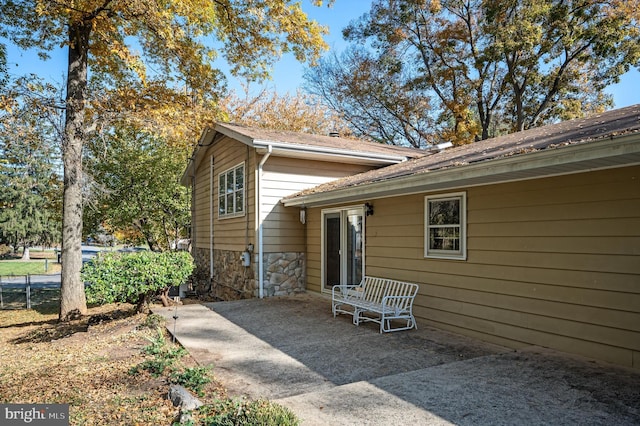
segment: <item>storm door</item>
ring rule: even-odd
[[[333,210],[323,210],[323,240],[322,275],[323,291],[331,291],[332,286],[338,284],[359,284],[364,273],[364,215],[362,207],[352,207],[347,209]]]

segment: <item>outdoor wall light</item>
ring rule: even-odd
[[[254,245],[251,243],[250,242],[247,246],[247,250],[249,253],[253,253],[254,249]]]
[[[371,216],[374,214],[374,210],[373,205],[369,203],[365,203],[365,212],[366,216]]]

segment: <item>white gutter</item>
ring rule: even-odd
[[[393,164],[403,162],[407,160],[406,156],[386,154],[366,152],[360,152],[351,150],[304,145],[300,145],[288,143],[282,143],[258,140],[253,140],[253,146],[257,149],[266,148],[273,152],[274,149],[281,152],[308,154],[323,154],[328,156],[349,159],[357,159],[371,161],[378,163],[386,163]]]
[[[262,180],[263,167],[273,150],[272,145],[267,145],[267,152],[265,153],[258,166],[256,181],[256,185],[257,191],[255,205],[256,217],[258,233],[258,249],[259,257],[258,264],[259,286],[259,298],[264,298],[264,285],[263,270],[264,266],[263,253],[263,224],[261,208]]]

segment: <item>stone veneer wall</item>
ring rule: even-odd
[[[193,290],[195,290],[198,295],[205,295],[209,294],[211,289],[210,268],[210,258],[208,249],[198,248],[193,247],[192,253],[195,263],[195,269],[192,276],[193,280]]]
[[[221,250],[214,250],[214,278],[210,280],[210,258],[208,249],[197,248],[193,251],[196,267],[194,274],[194,288],[199,296],[206,299],[221,300],[235,300],[255,297],[259,297],[259,286],[257,256],[252,256],[252,264],[249,268],[243,266],[241,260],[241,252]],[[305,266],[305,253],[287,253],[265,253],[263,260],[265,268],[264,283],[264,297],[287,295],[304,292],[306,287]]]
[[[255,284],[254,275],[254,265],[247,267],[243,266],[241,259],[242,252],[223,250],[214,250],[214,276],[211,288],[210,295],[218,300],[232,300],[245,299],[253,297]]]
[[[306,290],[305,264],[305,253],[283,252],[285,253],[265,253],[263,260],[265,268],[264,284],[264,297],[286,295],[303,292]],[[256,296],[259,296],[258,282],[256,277]]]

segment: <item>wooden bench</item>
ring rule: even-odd
[[[372,321],[380,324],[380,333],[418,328],[412,310],[412,305],[418,290],[418,285],[416,284],[369,276],[365,276],[359,285],[336,285],[332,287],[332,310],[334,317],[340,313],[348,314],[353,316],[353,323],[358,326],[360,322]],[[391,320],[407,321],[405,325],[398,327],[392,327]]]

